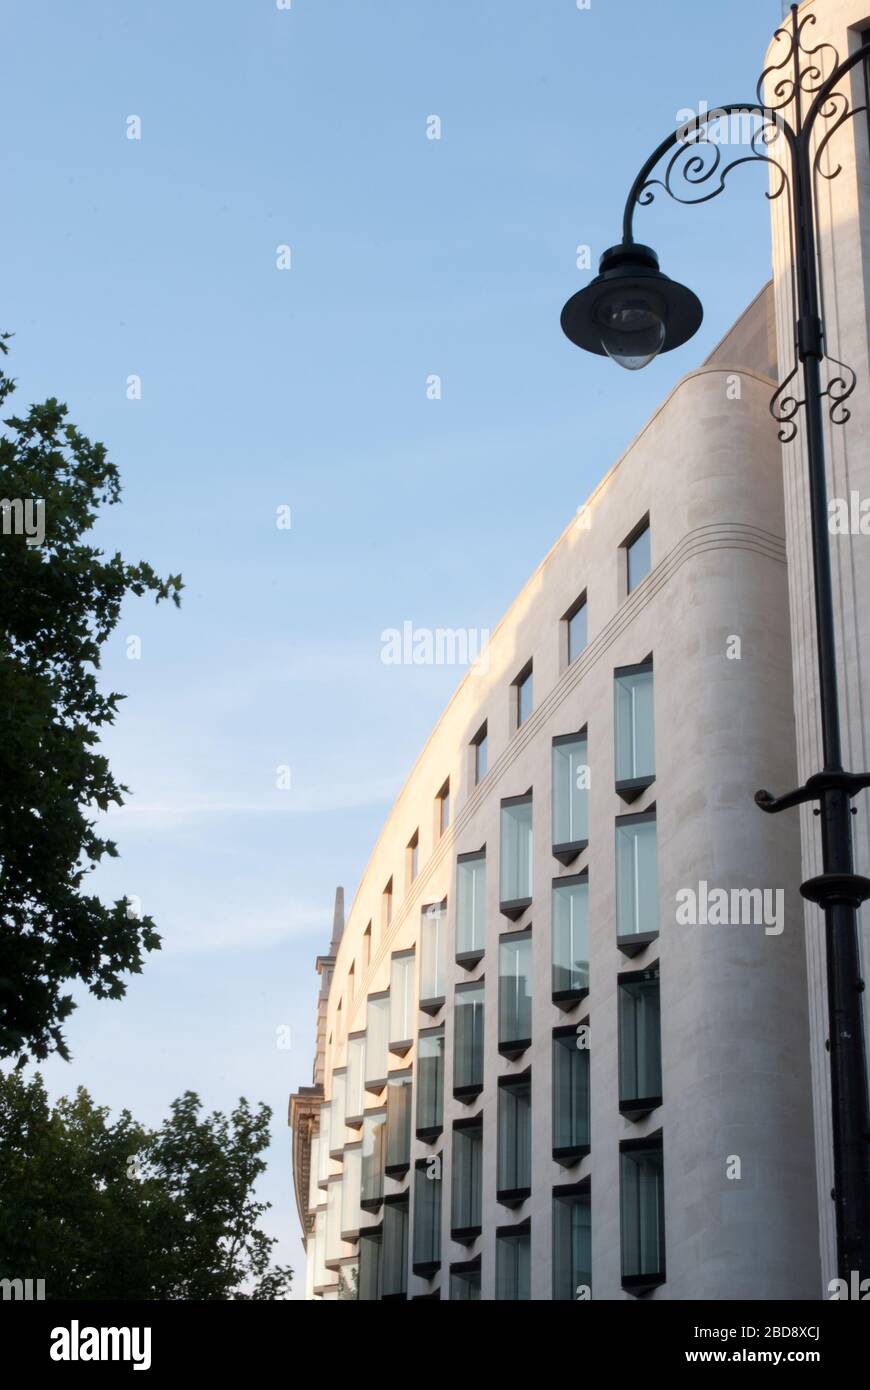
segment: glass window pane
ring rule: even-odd
[[[346,1076],[343,1071],[337,1071],[332,1073],[332,1091],[330,1115],[330,1139],[329,1144],[331,1152],[336,1152],[343,1149],[346,1137],[345,1130]]]
[[[532,897],[533,827],[532,816],[533,812],[532,797],[526,797],[521,800],[501,804],[500,876],[500,899],[503,903]]]
[[[325,1103],[320,1110],[320,1142],[318,1148],[318,1181],[323,1184],[329,1176],[332,1168],[330,1160],[330,1142],[331,1112],[329,1103]]]
[[[496,1300],[530,1300],[530,1237],[527,1232],[517,1236],[500,1236],[496,1238]]]
[[[488,735],[485,731],[475,742],[475,783],[479,782],[486,774],[488,765]]]
[[[482,1198],[482,1128],[477,1127],[472,1129],[453,1129],[451,1224],[454,1230],[464,1230],[481,1226]]]
[[[457,860],[456,943],[457,954],[484,950],[485,939],[486,861],[485,853],[473,856],[463,855]]]
[[[623,982],[619,984],[619,1024],[620,1102],[628,1102],[660,1097],[662,1093],[660,1022],[660,992],[658,979]]]
[[[552,989],[554,996],[569,992],[578,993],[589,988],[589,936],[588,879],[580,882],[554,883],[552,893]]]
[[[365,1037],[351,1038],[347,1042],[346,1117],[353,1118],[362,1115],[365,1105],[364,1097],[365,1069]]]
[[[627,548],[627,591],[631,593],[650,571],[651,567],[651,533],[648,525]]]
[[[415,958],[413,954],[392,957],[391,968],[390,995],[390,1043],[408,1042],[412,1040],[415,1022],[414,997],[414,984]]]
[[[653,677],[652,670],[614,676],[615,775],[617,782],[655,776]]]
[[[440,1157],[416,1167],[414,1174],[414,1205],[413,1260],[414,1265],[440,1263],[441,1253],[441,1207],[442,1187]]]
[[[578,1300],[580,1287],[591,1289],[591,1218],[589,1197],[586,1193],[554,1196],[553,1205],[553,1300]]]
[[[530,671],[527,676],[517,683],[517,727],[521,726],[531,714],[533,705],[533,675]]]
[[[439,797],[439,830],[442,835],[449,826],[450,803],[449,786],[442,791]]]
[[[422,909],[421,934],[421,999],[428,1000],[444,997],[446,974],[445,952],[446,944],[446,903],[428,905]]]
[[[501,938],[499,950],[499,1045],[530,1039],[532,1035],[531,1009],[532,1005],[531,982],[531,937],[523,936],[514,940],[510,934]]]
[[[382,1199],[383,1193],[384,1165],[384,1140],[386,1115],[382,1113],[371,1113],[365,1116],[362,1132],[362,1173],[361,1202],[376,1203]]]
[[[366,1085],[385,1080],[388,1069],[388,1057],[390,1001],[388,996],[368,998],[367,1006],[366,1041],[365,1055]]]
[[[314,1134],[311,1139],[309,1165],[309,1185],[308,1204],[309,1210],[314,1210],[320,1205],[321,1197],[321,1192],[318,1185],[319,1179],[319,1154],[320,1138],[319,1134]]]
[[[380,1234],[368,1236],[361,1233],[359,1245],[359,1300],[374,1301],[380,1300],[382,1291],[381,1280],[381,1254],[382,1244]]]
[[[531,1086],[529,1082],[518,1082],[511,1085],[499,1085],[498,1099],[497,1189],[499,1193],[531,1188]]]
[[[411,1119],[411,1076],[390,1076],[387,1088],[387,1124],[385,1164],[388,1169],[407,1168],[410,1163]]]
[[[327,1192],[327,1208],[325,1261],[334,1262],[341,1259],[344,1252],[343,1243],[341,1239],[341,1196],[342,1180],[338,1178],[330,1181]]]
[[[621,1152],[622,1268],[623,1278],[660,1277],[664,1271],[664,1209],[662,1145],[654,1143],[648,1147]]]
[[[450,1273],[450,1301],[480,1301],[480,1271],[474,1271],[465,1273]]]
[[[587,644],[588,637],[587,632],[587,606],[585,600],[568,621],[568,656],[569,664],[574,661]]]
[[[453,1084],[455,1089],[470,1087],[483,1087],[484,1039],[484,1009],[485,987],[482,982],[470,988],[457,989],[455,996],[454,1029],[454,1063]]]
[[[579,1047],[579,1035],[573,1031],[569,1034],[561,1034],[553,1037],[553,1149],[574,1149],[590,1145],[589,1047]]]
[[[345,1235],[352,1236],[359,1231],[361,1224],[361,1210],[360,1206],[362,1175],[362,1149],[360,1145],[345,1148],[343,1162],[341,1218],[341,1230]]]
[[[326,1231],[327,1213],[325,1207],[316,1215],[315,1222],[313,1248],[314,1273],[313,1282],[315,1287],[325,1286],[332,1282],[332,1276],[325,1263],[326,1255]]]
[[[382,1257],[383,1264],[382,1277],[382,1297],[398,1296],[407,1293],[407,1256],[408,1206],[407,1198],[401,1202],[387,1202],[384,1207]]]
[[[554,742],[552,749],[552,831],[554,845],[568,844],[588,839],[588,790],[589,786],[588,743],[586,736],[578,736],[574,739]]]
[[[444,1032],[443,1028],[436,1033],[423,1033],[418,1036],[417,1053],[417,1095],[416,1126],[418,1130],[429,1130],[443,1127],[444,1054],[445,1050]]]
[[[616,823],[617,931],[618,937],[658,931],[658,898],[656,844],[656,821],[651,820],[624,824]]]

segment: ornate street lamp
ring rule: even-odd
[[[870,879],[854,872],[850,800],[870,784],[870,773],[850,773],[842,765],[822,405],[827,396],[831,423],[843,426],[851,415],[844,403],[856,386],[855,372],[828,353],[822,315],[815,229],[815,177],[833,179],[841,170],[822,168],[821,159],[835,131],[866,107],[852,107],[846,94],[836,89],[844,75],[870,55],[868,42],[841,61],[830,43],[804,47],[805,30],[817,21],[813,12],[800,19],[792,4],[790,29],[777,29],[775,37],[787,41],[786,56],[761,73],[754,102],[728,104],[697,116],[664,139],[641,169],[626,199],[622,243],[602,254],[599,275],[565,304],[560,321],[571,342],[633,371],[688,340],[701,324],[702,306],[691,291],[661,273],[654,251],[633,241],[634,209],[652,202],[657,188],[686,205],[708,201],[723,191],[728,173],[740,164],[762,161],[771,166],[771,201],[786,193],[790,202],[795,305],[795,364],[773,396],[770,407],[784,444],[797,436],[797,412],[804,407],[809,481],[820,714],[824,767],[797,789],[779,797],[758,790],[754,800],[763,811],[773,814],[812,800],[819,805],[823,873],[801,884],[802,895],[822,907],[825,914],[828,1014],[838,1272],[848,1283],[852,1271],[870,1279],[870,1124],[864,1037],[857,909],[870,897]],[[722,148],[709,133],[720,121],[738,115],[759,121],[742,155],[723,165]],[[819,117],[830,124],[812,149],[812,132]],[[804,398],[789,388],[800,370]],[[826,79],[821,64],[826,53],[835,66]],[[835,365],[822,387],[821,361]],[[770,78],[772,103],[764,104],[764,83]],[[794,104],[793,125],[781,112]],[[773,157],[773,147],[787,155],[784,163]],[[665,167],[657,178],[652,175],[666,155]]]

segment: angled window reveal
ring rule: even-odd
[[[416,1017],[414,994],[415,990],[415,951],[412,949],[394,953],[391,958],[389,1048],[391,1053],[404,1057],[411,1048]]]
[[[360,1031],[348,1035],[346,1057],[346,1093],[345,1104],[346,1108],[345,1123],[350,1128],[359,1129],[365,1107],[365,1032]]]
[[[662,1138],[660,1134],[644,1139],[620,1143],[621,1236],[622,1254],[622,1286],[634,1294],[645,1293],[665,1281],[664,1175]]]
[[[470,1244],[480,1235],[482,1218],[482,1160],[483,1138],[482,1118],[478,1117],[471,1120],[454,1122],[452,1160],[451,1227],[451,1238],[459,1243]]]
[[[362,1230],[359,1241],[359,1282],[358,1297],[360,1301],[380,1301],[382,1294],[382,1231],[380,1227]]]
[[[618,977],[619,1044],[619,1107],[622,1114],[633,1121],[645,1116],[662,1103],[662,1084],[659,969],[657,965],[648,970],[623,974]]]
[[[588,642],[587,603],[585,590],[563,617],[566,635],[566,652],[568,665],[572,664],[585,648]]]
[[[450,1264],[449,1273],[449,1296],[451,1301],[479,1301],[481,1296],[481,1262],[479,1256],[472,1260]]]
[[[362,1140],[345,1146],[343,1159],[341,1209],[341,1239],[346,1242],[354,1242],[358,1239],[362,1223],[361,1217],[362,1175]]]
[[[514,680],[512,684],[514,703],[514,718],[515,728],[518,729],[524,724],[531,714],[533,709],[533,665],[531,659]]]
[[[563,876],[552,881],[551,924],[552,952],[552,1000],[563,1010],[571,1009],[589,993],[589,895],[588,876],[585,872],[578,875]]]
[[[650,812],[616,817],[616,890],[617,946],[626,955],[635,956],[658,936],[658,894],[656,816],[653,808]]]
[[[420,1009],[432,1015],[438,1012],[444,1003],[446,986],[446,925],[447,903],[446,899],[440,903],[423,906],[421,914],[421,954]]]
[[[443,1024],[437,1027],[419,1030],[417,1044],[417,1063],[416,1134],[418,1139],[430,1142],[439,1136],[443,1127],[445,1038]]]
[[[532,1114],[531,1069],[527,1068],[521,1075],[499,1078],[498,1088],[497,1145],[497,1201],[505,1206],[517,1206],[531,1194],[531,1132]]]
[[[473,769],[474,786],[478,785],[488,771],[488,730],[487,725],[485,721],[472,741]]]
[[[407,1298],[409,1200],[407,1193],[386,1196],[384,1200],[382,1246],[382,1301],[401,1301]]]
[[[637,664],[618,668],[614,671],[614,731],[615,787],[617,793],[626,803],[635,800],[655,779],[655,747],[652,660]]]
[[[588,809],[589,787],[588,742],[585,729],[577,733],[559,736],[553,739],[551,761],[552,833],[552,851],[554,856],[567,866],[588,846]]]
[[[441,1157],[439,1153],[431,1157],[417,1160],[414,1170],[413,1270],[415,1274],[429,1280],[441,1266],[441,1214],[442,1192]]]
[[[586,1042],[588,1031],[584,1026],[567,1025],[553,1031],[552,1076],[553,1125],[552,1152],[554,1160],[566,1168],[576,1163],[590,1151],[590,1052]]]
[[[582,1183],[555,1187],[553,1191],[553,1300],[572,1301],[589,1299],[591,1289],[591,1225],[590,1188],[588,1180]]]
[[[456,961],[466,969],[471,969],[478,964],[484,954],[486,921],[486,854],[484,849],[477,852],[462,854],[457,857],[456,885]]]
[[[514,1060],[531,1045],[532,1031],[532,942],[531,929],[520,932],[507,932],[499,940],[499,1024],[498,1039],[499,1053]]]
[[[361,1205],[364,1211],[376,1211],[382,1203],[384,1188],[384,1162],[386,1118],[386,1107],[366,1112],[362,1129],[361,1190]]]
[[[533,807],[532,792],[523,795],[502,799],[501,804],[500,862],[500,912],[516,921],[531,904],[533,889]]]
[[[449,826],[450,820],[450,783],[448,778],[437,795],[436,804],[437,833],[439,838],[444,835]]]
[[[410,1163],[412,1101],[412,1073],[410,1068],[405,1071],[391,1073],[387,1084],[386,1105],[385,1174],[391,1177],[402,1177],[408,1170]]]
[[[376,1094],[380,1092],[386,1083],[388,1068],[388,1058],[390,1003],[389,991],[384,991],[368,996],[367,1005],[365,1058],[365,1089],[369,1092]]]
[[[651,534],[648,514],[634,529],[624,542],[625,560],[626,593],[631,594],[651,571]]]
[[[526,1221],[516,1225],[496,1228],[496,1300],[524,1301],[530,1299],[530,1222]]]
[[[454,1015],[453,1084],[453,1096],[467,1104],[483,1090],[484,1049],[485,985],[483,979],[471,983],[458,985],[455,992]]]

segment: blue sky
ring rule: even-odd
[[[736,170],[726,196],[694,210],[659,202],[639,214],[636,231],[705,302],[698,338],[634,376],[575,350],[559,332],[560,306],[589,277],[575,266],[578,244],[599,252],[619,239],[622,205],[636,170],[684,109],[752,97],[767,42],[780,17],[780,0],[732,0],[726,8],[672,0],[592,0],[588,11],[569,0],[296,0],[284,11],[272,0],[6,1],[0,62],[3,98],[2,328],[13,332],[14,407],[57,394],[85,433],[105,441],[123,476],[124,499],[101,523],[101,541],[186,580],[182,611],[132,600],[104,656],[105,685],[128,694],[104,749],[134,796],[107,821],[122,856],[96,879],[105,897],[136,894],[165,940],[119,1004],[84,999],[67,1032],[75,1060],[43,1067],[53,1095],[85,1083],[99,1101],[156,1123],[182,1089],[197,1089],[209,1107],[229,1108],[240,1093],[274,1107],[274,1139],[262,1188],[281,1259],[302,1263],[291,1191],[287,1093],[311,1079],[317,953],[327,945],[335,884],[352,894],[386,813],[462,671],[381,663],[381,631],[398,626],[492,628],[578,506],[679,376],[706,355],[770,275],[764,171]],[[429,375],[442,377],[442,399],[426,399]],[[442,139],[426,139],[428,116],[441,117]],[[292,269],[277,269],[277,247],[290,246]],[[279,766],[291,767],[291,789],[275,787]],[[126,398],[130,376],[141,377],[141,400]],[[292,528],[275,526],[280,506],[292,508]],[[141,140],[127,139],[129,116],[141,118]],[[291,1049],[276,1047],[277,1029],[290,1025]],[[126,656],[131,635],[141,638],[141,659]]]

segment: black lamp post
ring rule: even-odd
[[[841,426],[850,418],[844,402],[856,387],[855,372],[827,353],[815,234],[815,178],[833,179],[841,170],[821,167],[827,144],[842,124],[867,107],[853,108],[837,84],[870,54],[869,42],[841,62],[830,44],[804,47],[804,31],[817,20],[811,12],[801,20],[792,4],[790,28],[778,30],[775,37],[788,46],[784,58],[761,73],[754,102],[729,104],[698,116],[667,137],[646,161],[630,191],[625,208],[622,243],[602,254],[599,275],[565,304],[560,320],[570,341],[634,371],[692,337],[702,321],[701,304],[692,292],[660,272],[654,251],[633,241],[634,209],[652,202],[657,187],[684,204],[707,201],[724,190],[727,173],[742,163],[761,161],[771,166],[771,201],[786,193],[790,201],[795,313],[795,364],[770,401],[783,443],[796,437],[798,409],[805,408],[823,768],[797,789],[778,798],[759,790],[754,799],[763,812],[775,813],[809,801],[819,803],[823,873],[801,884],[802,896],[822,906],[825,914],[828,1016],[838,1270],[841,1279],[870,1278],[870,1138],[857,909],[870,897],[870,879],[855,873],[851,832],[852,798],[870,785],[870,773],[849,773],[842,765],[822,403],[828,397],[830,422]],[[717,126],[734,116],[759,122],[741,156],[724,165]],[[830,123],[812,148],[812,136],[818,117]],[[789,386],[801,370],[803,399],[789,393]],[[764,104],[764,80],[771,79],[772,103]],[[793,102],[796,117],[791,125],[781,112]],[[772,146],[787,152],[784,165],[772,156]],[[822,386],[822,361],[834,364]],[[660,177],[652,172],[672,149]],[[835,65],[826,79],[821,72],[828,59]]]

